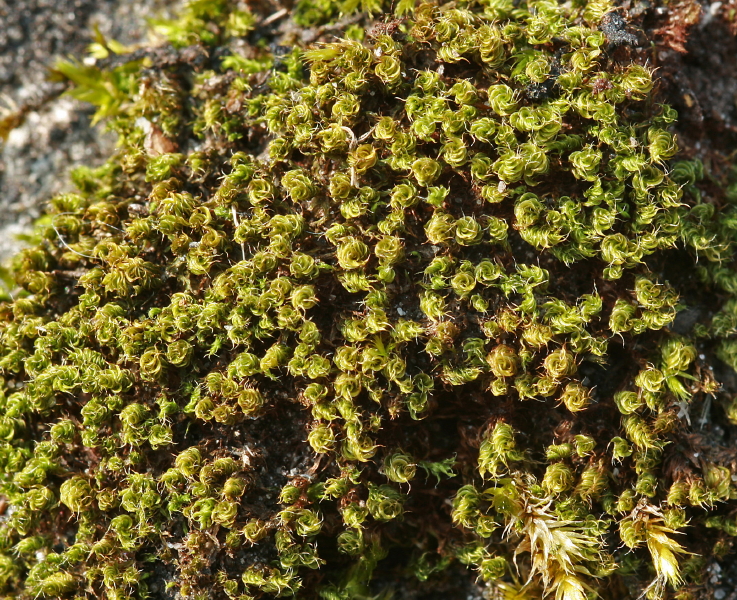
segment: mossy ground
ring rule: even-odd
[[[132,51],[98,39],[96,66],[67,62],[56,67],[119,136],[119,149],[104,167],[74,172],[78,192],[56,197],[38,227],[37,244],[17,256],[13,296],[0,306],[0,367],[3,371],[0,461],[5,512],[0,537],[0,574],[7,597],[131,598],[396,597],[587,598],[711,598],[718,566],[729,564],[735,533],[737,309],[734,252],[737,217],[727,138],[704,149],[669,104],[668,79],[653,76],[653,53],[674,51],[687,32],[661,26],[662,8],[616,7],[605,2],[470,2],[463,5],[298,3],[291,13],[273,7],[198,0],[188,4],[179,20],[153,24],[170,43]],[[669,8],[685,19],[696,5]],[[703,133],[711,141],[719,123]]]

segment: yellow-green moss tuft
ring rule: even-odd
[[[702,196],[703,165],[678,158],[675,110],[656,101],[651,66],[618,46],[638,40],[632,33],[611,40],[600,26],[615,7],[604,0],[398,4],[395,15],[369,28],[368,16],[335,20],[358,9],[381,14],[381,3],[298,2],[293,18],[304,27],[353,28],[350,38],[290,49],[267,45],[269,18],[232,2],[189,3],[179,20],[154,24],[172,45],[123,55],[90,69],[68,63],[62,70],[120,136],[119,148],[104,167],[74,172],[78,192],[55,197],[39,225],[38,243],[16,257],[14,300],[0,304],[0,468],[4,513],[0,522],[0,582],[7,598],[253,598],[287,596],[333,600],[484,585],[493,598],[542,598],[699,597],[710,563],[726,555],[735,534],[735,456],[714,437],[710,415],[734,436],[737,417],[733,395],[716,381],[737,366],[737,273],[734,262],[737,210],[721,188]]]

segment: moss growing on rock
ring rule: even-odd
[[[737,365],[734,251],[737,212],[724,188],[704,186],[701,162],[681,160],[672,128],[678,115],[653,94],[653,71],[626,47],[639,39],[607,1],[563,4],[542,1],[399,5],[394,20],[347,19],[331,28],[365,27],[366,38],[267,50],[261,16],[229,2],[192,2],[177,22],[157,23],[172,45],[106,59],[101,67],[64,66],[82,97],[96,75],[108,82],[88,89],[120,136],[120,149],[104,167],[74,172],[78,192],[55,197],[39,227],[37,244],[17,256],[15,298],[0,305],[0,464],[6,509],[0,529],[0,579],[8,598],[366,598],[393,591],[397,598],[483,584],[492,598],[534,598],[705,597],[708,570],[729,552],[735,532],[737,456],[710,433],[710,410],[725,428],[737,423],[737,406],[714,375]],[[361,7],[303,2],[294,14],[315,23]]]

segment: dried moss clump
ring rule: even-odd
[[[653,92],[653,71],[635,48],[642,36],[605,0],[582,2],[474,0],[453,5],[399,3],[396,17],[333,19],[358,5],[302,2],[294,14],[305,23],[332,22],[314,33],[342,31],[354,38],[287,48],[270,43],[291,30],[253,8],[200,0],[189,4],[180,20],[155,24],[171,44],[132,52],[98,40],[98,66],[69,62],[58,67],[120,135],[119,149],[104,167],[74,172],[78,192],[55,197],[38,228],[38,243],[17,256],[14,297],[0,305],[0,494],[0,582],[6,598],[324,598],[464,598],[484,587],[489,598],[526,599],[709,597],[716,567],[728,564],[737,528],[734,377],[737,355],[736,193],[704,175],[701,162],[681,160],[673,132],[678,115]]]

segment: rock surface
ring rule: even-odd
[[[26,113],[22,124],[11,132],[4,144],[0,139],[0,262],[5,262],[21,245],[18,235],[27,231],[49,197],[68,188],[68,170],[78,164],[97,165],[104,161],[114,143],[114,137],[105,133],[103,126],[90,128],[91,107],[63,95],[64,84],[48,81],[48,69],[57,59],[71,56],[84,57],[95,24],[105,36],[127,44],[143,43],[147,40],[146,19],[167,14],[178,4],[173,0],[0,0],[0,91],[0,117],[19,112]]]

